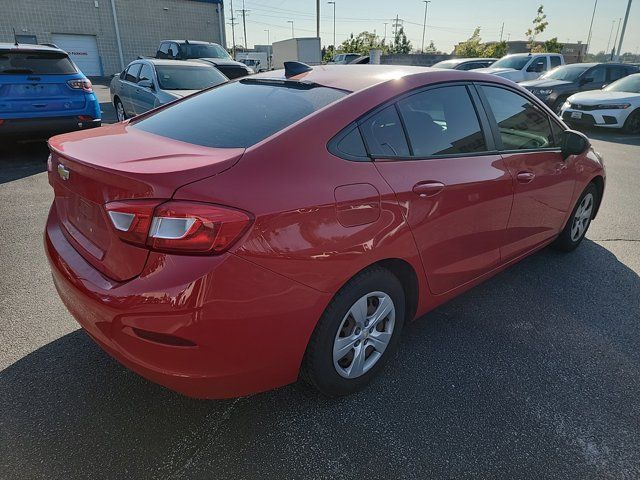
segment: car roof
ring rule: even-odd
[[[216,44],[213,42],[202,41],[196,40],[192,40],[184,39],[180,40],[172,39],[170,40],[163,40],[159,43],[168,42],[182,43],[197,44]]]
[[[494,61],[498,59],[494,58],[451,58],[453,59],[444,60],[438,63],[440,63],[449,62],[459,64],[470,62],[479,61]]]
[[[202,62],[196,62],[179,60],[163,59],[146,58],[138,59],[129,63],[142,63],[146,62],[155,65],[172,65],[176,66],[197,67],[209,67],[213,68],[211,64]]]
[[[0,43],[0,49],[4,50],[21,51],[44,51],[59,52],[66,53],[60,48],[48,45],[32,44],[22,44],[18,43],[17,45],[13,43]]]
[[[512,82],[493,75],[477,73],[470,71],[463,71],[414,66],[358,64],[348,64],[346,65],[327,65],[315,66],[309,71],[286,79],[284,70],[276,70],[253,75],[248,78],[297,81],[308,83],[313,83],[324,86],[353,92],[365,89],[372,86],[394,81],[401,81],[405,77],[417,75],[425,75],[426,84],[439,81],[483,81],[489,80],[498,83],[512,84]]]

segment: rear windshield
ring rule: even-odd
[[[188,59],[211,58],[230,59],[231,57],[224,48],[216,44],[181,44],[182,58]]]
[[[284,82],[261,82],[255,80],[235,81],[188,98],[132,123],[134,127],[158,135],[189,143],[210,147],[227,148],[248,147],[281,130],[327,105],[345,96],[347,92],[331,88]]]
[[[0,51],[0,74],[73,74],[77,72],[73,64],[65,53],[59,52],[20,52]]]
[[[200,90],[226,82],[227,78],[218,70],[212,67],[171,66],[157,65],[156,69],[160,88],[164,90]]]

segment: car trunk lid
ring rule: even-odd
[[[136,199],[155,199],[160,201],[171,198],[176,189],[189,183],[220,173],[235,164],[245,151],[240,148],[218,149],[198,146],[165,138],[130,127],[126,124],[118,124],[87,132],[80,132],[54,137],[49,142],[52,153],[49,180],[54,189],[54,204],[65,235],[77,251],[93,266],[111,279],[125,281],[138,275],[144,267],[149,250],[122,242],[114,229],[104,207],[109,202]]]

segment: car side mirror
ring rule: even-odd
[[[567,159],[570,155],[581,155],[591,146],[589,139],[582,133],[572,130],[567,130],[563,132],[561,146],[561,151],[563,159]]]
[[[580,85],[584,85],[590,83],[591,83],[595,80],[591,77],[587,77],[589,78],[581,78],[580,81]]]
[[[138,82],[138,86],[145,88],[148,88],[152,90],[154,89],[154,86],[152,81],[148,79],[143,79]]]

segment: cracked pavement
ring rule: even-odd
[[[545,249],[405,328],[398,354],[378,380],[360,394],[332,401],[298,385],[231,401],[199,401],[186,398],[144,380],[107,357],[78,327],[61,303],[52,284],[42,247],[42,229],[52,196],[43,171],[47,153],[41,144],[7,149],[0,153],[0,378],[0,479],[75,478],[210,478],[222,479],[307,478],[515,478],[640,479],[640,277],[640,139],[606,132],[589,132],[608,167],[608,182],[603,205],[582,246],[569,256]]]

